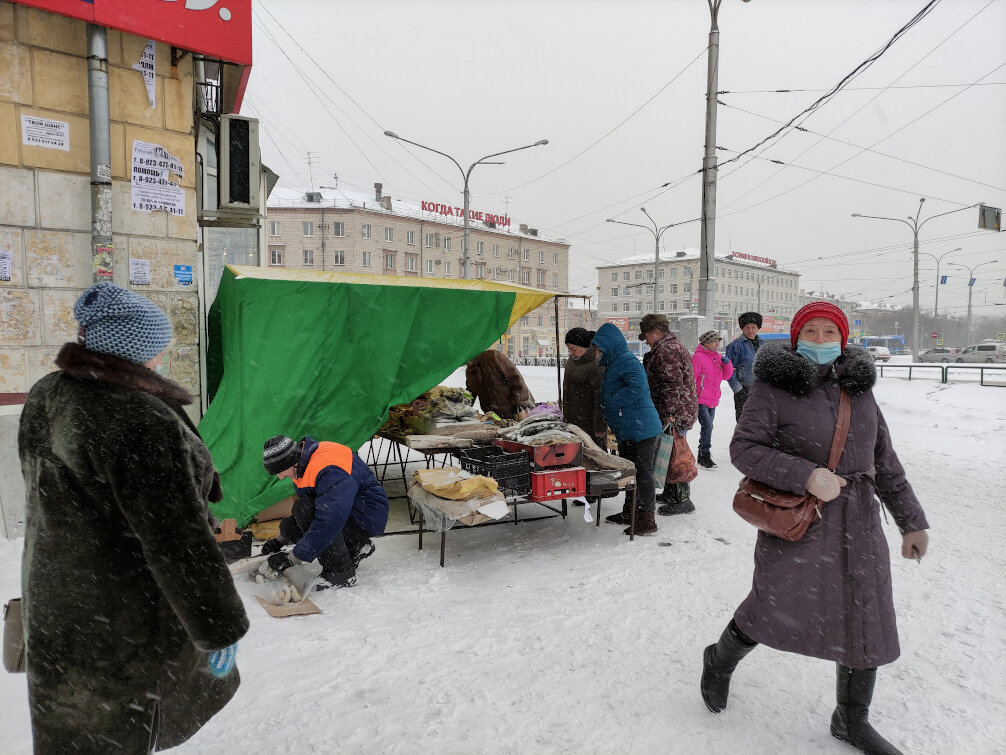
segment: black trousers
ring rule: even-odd
[[[355,575],[355,566],[353,562],[353,555],[359,548],[362,543],[369,540],[369,534],[351,520],[347,520],[341,531],[318,557],[323,571],[344,578]],[[293,506],[290,516],[283,519],[280,525],[280,534],[292,543],[297,543],[309,529],[315,518],[315,506],[313,500],[298,496]]]
[[[619,456],[631,460],[636,467],[635,496],[637,512],[653,512],[655,508],[655,484],[653,476],[653,467],[658,436],[638,441],[618,440],[618,447]]]
[[[750,394],[750,387],[744,386],[741,390],[733,394],[734,398],[736,419],[739,420],[741,416],[743,408]]]

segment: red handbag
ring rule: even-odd
[[[812,494],[798,494],[780,490],[745,476],[740,482],[733,501],[734,511],[742,518],[762,531],[789,541],[798,541],[803,537],[812,522],[821,516],[821,507],[825,504]],[[836,427],[829,455],[828,469],[834,472],[842,455],[849,431],[851,412],[851,401],[848,394],[842,389]]]
[[[695,458],[687,442],[686,437],[673,431],[673,445],[670,463],[666,478],[668,484],[686,483],[692,481],[698,474]]]

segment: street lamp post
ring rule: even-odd
[[[937,261],[936,276],[936,284],[934,304],[934,318],[937,322],[937,328],[938,326],[938,300],[940,280],[940,265],[942,258],[952,253],[963,250],[961,248],[956,248],[938,256],[930,253],[921,252],[919,253],[931,257]]]
[[[463,178],[463,202],[464,206],[463,247],[463,268],[462,275],[465,279],[470,278],[470,257],[469,253],[470,203],[469,179],[474,167],[480,164],[504,164],[499,161],[487,162],[489,158],[548,144],[548,139],[543,139],[531,144],[487,155],[472,163],[466,171],[453,157],[443,152],[404,138],[391,131],[385,131],[384,134],[389,137],[435,153],[448,158],[459,170]]]
[[[948,263],[948,265],[961,267],[969,271],[968,292],[967,325],[966,326],[966,345],[970,345],[972,330],[972,297],[975,279],[975,271],[982,266],[995,263],[999,260],[990,260],[971,267],[961,263]]]
[[[913,314],[912,345],[913,354],[918,354],[921,342],[919,302],[919,233],[923,225],[933,219],[976,207],[979,203],[931,216],[919,222],[922,208],[925,201],[924,197],[919,199],[919,206],[915,217],[908,216],[907,220],[899,218],[866,215],[854,212],[851,217],[892,221],[902,223],[908,226],[913,231]]]
[[[611,219],[606,219],[607,222],[642,228],[648,231],[654,236],[655,246],[654,266],[653,275],[653,303],[654,307],[653,311],[657,312],[657,291],[658,269],[660,259],[659,250],[659,243],[661,235],[669,228],[680,225],[684,222],[693,222],[691,221],[683,221],[659,227],[650,214],[646,211],[645,207],[640,207],[641,211],[645,214],[652,224],[652,228],[646,225],[633,223]]]

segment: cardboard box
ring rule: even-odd
[[[586,470],[581,466],[571,468],[555,468],[531,473],[531,500],[545,502],[559,499],[581,497],[586,494]]]

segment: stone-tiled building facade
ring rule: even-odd
[[[337,189],[303,192],[276,188],[269,197],[266,230],[266,248],[261,264],[270,266],[411,277],[463,278],[463,225],[382,194],[382,184],[375,184],[375,194],[368,196]],[[471,277],[529,286],[553,292],[565,292],[568,281],[569,245],[564,240],[547,238],[525,224],[514,228],[501,228],[485,222],[471,221],[469,232]],[[555,305],[549,302],[525,316],[502,336],[499,347],[510,355],[555,355]]]

